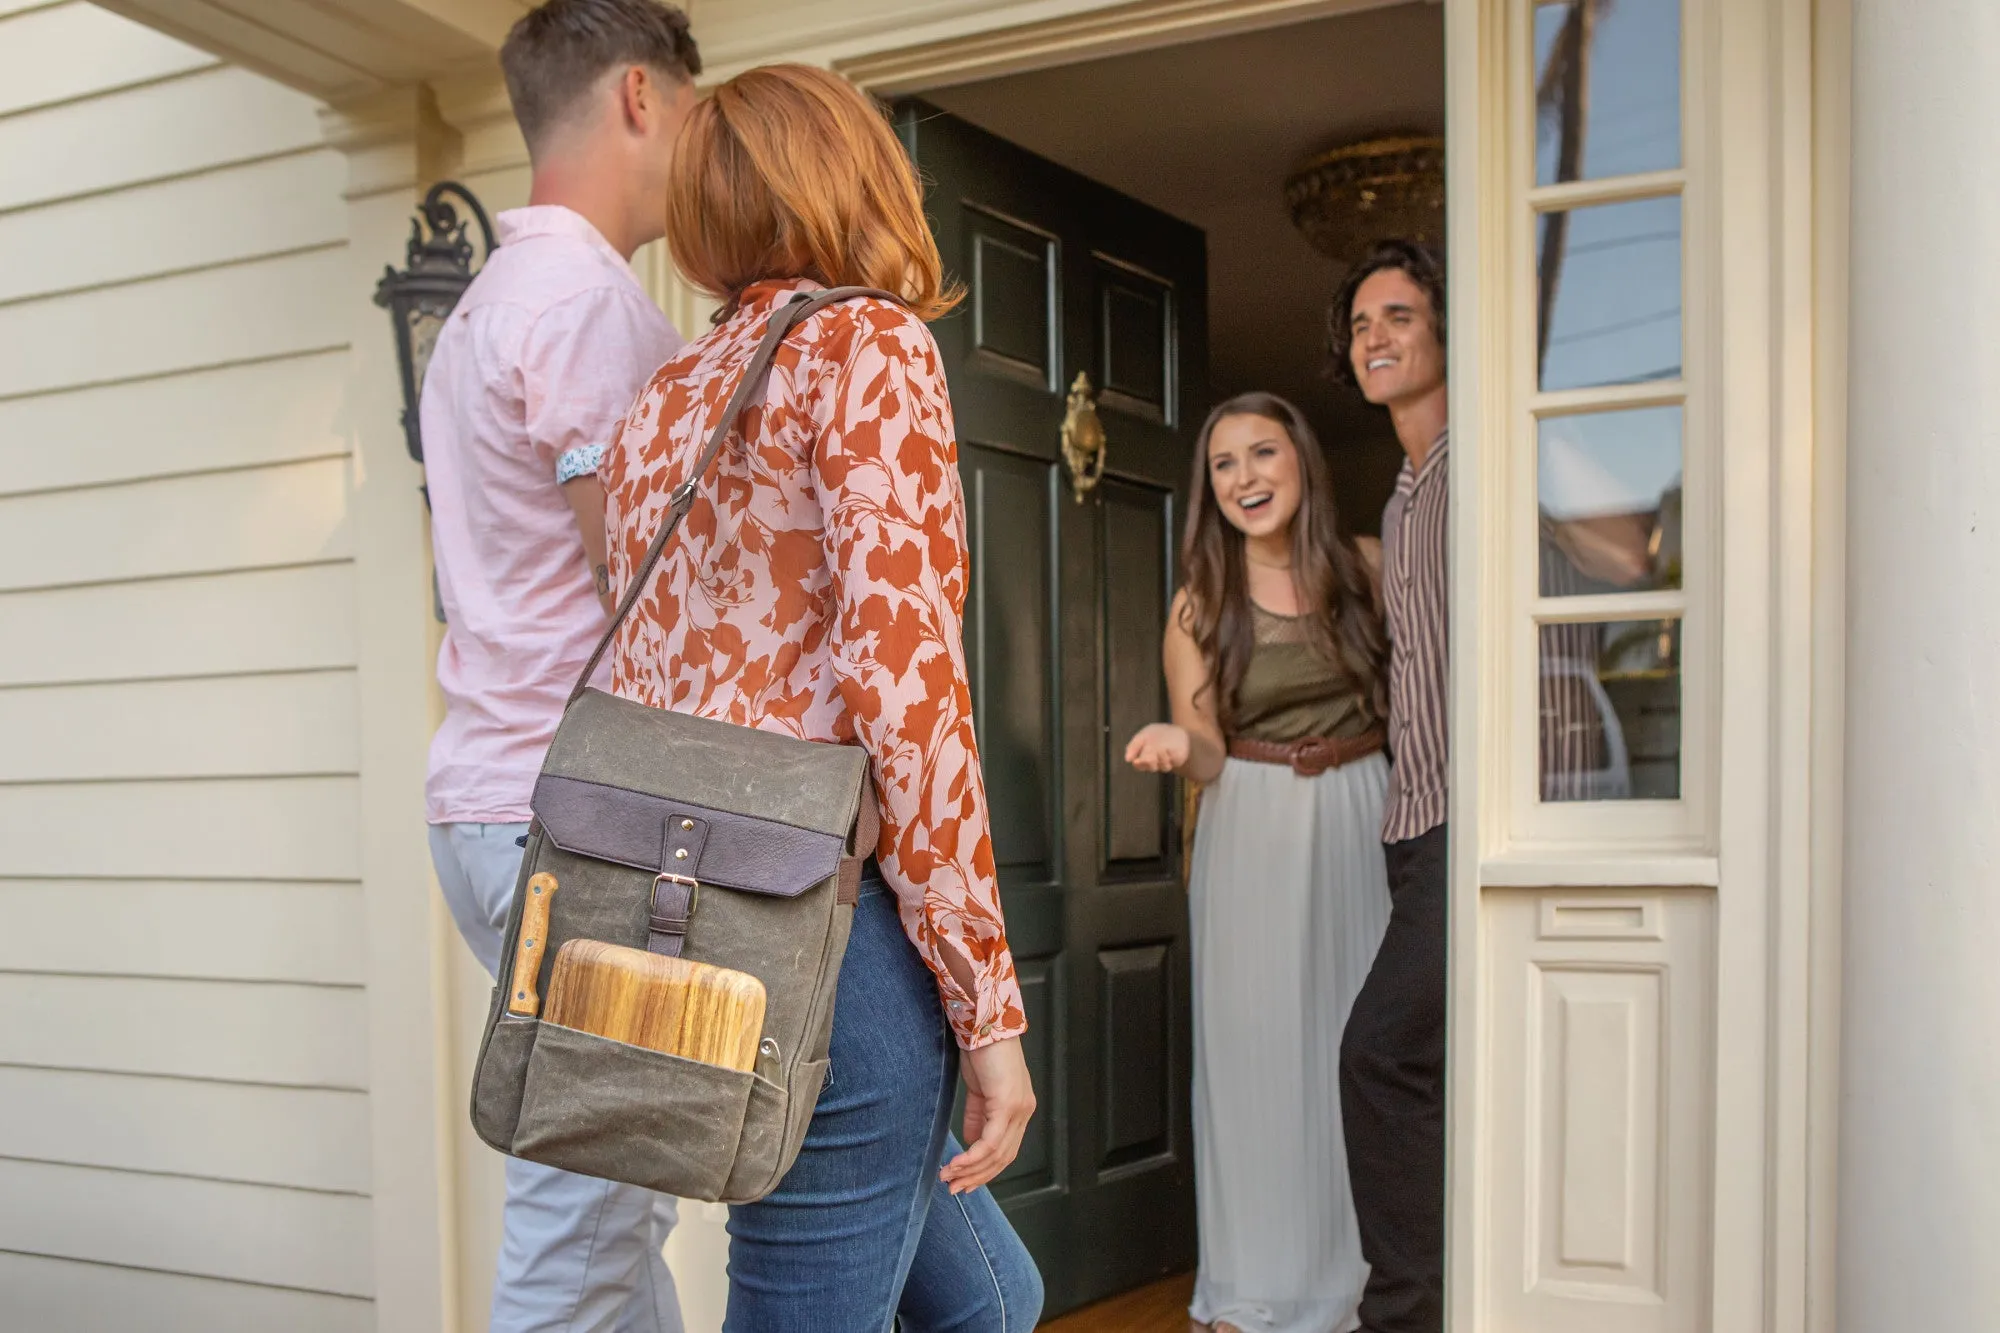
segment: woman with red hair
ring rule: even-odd
[[[1003,924],[961,637],[968,562],[951,409],[937,349],[924,322],[957,304],[926,222],[913,167],[879,108],[849,82],[818,68],[781,66],[750,70],[723,84],[691,113],[678,141],[666,201],[668,245],[683,275],[723,303],[715,328],[664,365],[637,401],[602,463],[612,579],[621,598],[678,486],[693,480],[699,496],[615,641],[613,690],[644,703],[821,741],[859,744],[868,751],[883,828],[853,916],[835,1007],[828,1077],[796,1165],[768,1199],[731,1209],[728,1331],[1031,1330],[1043,1293],[1035,1266],[985,1186],[1015,1158],[1035,1102],[1020,1042],[1026,1019]],[[852,285],[896,294],[836,302],[806,317],[785,337],[767,383],[708,476],[688,476],[774,312],[801,293]],[[953,1140],[948,1119],[963,1074],[969,1148]]]

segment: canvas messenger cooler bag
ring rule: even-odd
[[[534,789],[531,822],[492,1005],[474,1074],[471,1117],[482,1140],[515,1157],[693,1199],[746,1203],[773,1191],[797,1155],[825,1078],[835,992],[864,858],[873,851],[877,828],[867,754],[859,747],[815,742],[654,708],[585,687],[617,628],[637,600],[744,406],[758,398],[784,333],[828,303],[879,292],[843,288],[799,296],[779,309],[650,547],[573,692]],[[570,940],[598,941],[733,969],[761,980],[767,1000],[753,1068],[747,1071],[676,1056],[548,1021],[541,1010],[558,952]]]

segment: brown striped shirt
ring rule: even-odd
[[[1384,842],[1401,842],[1418,836],[1445,822],[1448,760],[1447,695],[1448,670],[1447,631],[1448,434],[1440,434],[1419,470],[1405,460],[1382,520],[1383,598],[1391,646],[1389,677],[1389,737],[1393,761],[1382,835]]]

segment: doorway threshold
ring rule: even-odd
[[[1194,1274],[1188,1273],[1169,1278],[1073,1312],[1041,1326],[1041,1333],[1184,1333],[1190,1327],[1187,1309],[1193,1292]]]

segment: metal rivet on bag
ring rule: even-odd
[[[681,826],[684,831],[692,831],[695,826],[693,819],[683,819]]]
[[[687,860],[688,854],[687,848],[676,849],[675,856],[677,860]]]

